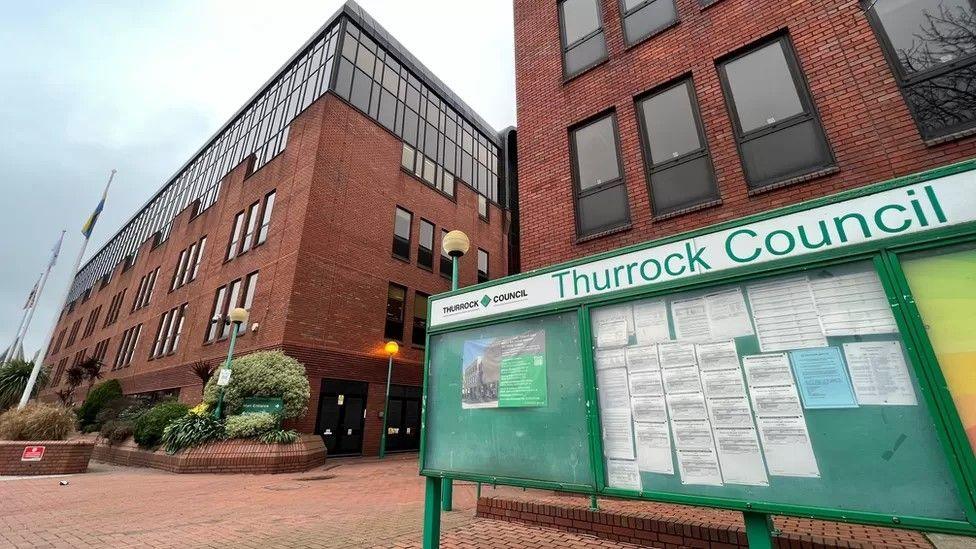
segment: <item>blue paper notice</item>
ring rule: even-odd
[[[822,347],[789,351],[790,358],[797,381],[799,391],[805,408],[810,409],[839,408],[853,408],[858,406],[850,379],[839,348],[835,347]]]

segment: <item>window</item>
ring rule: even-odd
[[[141,278],[137,293],[133,303],[132,310],[133,312],[149,305],[152,295],[156,278],[158,274],[159,268],[157,268]]]
[[[263,206],[261,219],[262,219],[260,228],[258,234],[256,245],[260,245],[266,241],[270,227],[270,223],[276,197],[276,191],[272,191],[265,196]]]
[[[973,83],[976,79],[976,4],[972,0],[903,0],[899,1],[872,1],[865,10],[877,34],[922,135],[926,140],[944,137],[976,128],[976,96],[973,92]]]
[[[183,276],[185,272],[188,259],[188,248],[181,251],[171,282],[171,291],[176,289],[182,284]]]
[[[568,78],[581,73],[606,59],[607,53],[600,12],[600,0],[564,0],[558,3],[563,57],[564,77]]]
[[[224,323],[230,311],[235,308],[240,307],[251,310],[258,280],[258,272],[254,271],[244,278],[235,280],[225,286],[222,286],[216,290],[209,326],[206,332],[205,342],[209,342],[219,338],[224,338],[230,335],[231,328],[229,323]],[[238,330],[238,335],[245,334],[246,325],[241,324]]]
[[[622,175],[622,167],[619,157],[615,114],[610,113],[570,131],[571,156],[575,183],[577,230],[579,236],[588,236],[629,224],[630,220],[625,181]]]
[[[479,248],[477,251],[477,273],[478,283],[484,282],[489,280],[489,253]]]
[[[115,295],[110,302],[110,306],[107,312],[104,327],[107,327],[116,322],[127,291],[127,289],[124,289]]]
[[[780,37],[772,41],[762,44],[721,63],[719,69],[726,98],[734,124],[736,138],[748,185],[752,190],[829,168],[834,162],[826,137],[818,119],[788,38]]]
[[[453,270],[453,260],[444,250],[442,244],[441,248],[440,263],[440,274],[450,279],[452,278]],[[449,231],[445,229],[442,229],[442,236],[441,241],[442,243]]]
[[[131,363],[133,353],[138,343],[142,325],[140,324],[123,332],[114,364],[112,370],[128,367]]]
[[[249,311],[252,309],[253,301],[256,290],[256,286],[258,281],[258,272],[255,272],[248,275],[245,279],[243,297],[243,299],[239,306]],[[247,326],[246,326],[243,322],[238,328],[238,335],[244,334]]]
[[[110,337],[98,342],[94,348],[93,357],[102,364],[107,353]]]
[[[401,159],[401,167],[434,188],[449,196],[454,197],[454,175],[417,150],[404,143]]]
[[[185,318],[185,313],[187,305],[185,303],[177,307],[170,310],[163,314],[160,320],[153,346],[150,354],[150,358],[155,358],[169,354],[177,350]]]
[[[426,340],[427,314],[428,295],[420,292],[415,292],[412,337],[412,343],[421,346],[425,346]]]
[[[251,249],[257,227],[258,219],[260,212],[260,202],[255,202],[249,207],[247,215],[247,223],[245,233],[241,242],[241,246],[238,255],[244,254]]]
[[[642,131],[642,140],[654,215],[659,216],[687,209],[694,206],[716,200],[719,196],[707,148],[691,79],[686,79],[638,101],[637,107]]]
[[[82,320],[80,318],[73,323],[67,340],[65,346],[66,349],[71,347],[75,343]]]
[[[226,260],[230,260],[237,256],[241,230],[243,229],[244,218],[244,212],[239,212],[235,217],[233,228],[228,245],[226,257]]]
[[[388,291],[386,318],[384,333],[384,337],[389,340],[403,341],[404,316],[406,292],[406,288],[396,284],[390,283]]]
[[[63,357],[58,363],[53,377],[52,378],[51,386],[58,386],[60,382],[63,373],[67,365],[68,357]]]
[[[52,349],[48,355],[58,354],[62,343],[66,334],[67,328],[63,328],[59,334],[54,345]]]
[[[488,200],[483,196],[478,194],[478,210],[479,216],[483,221],[488,221],[489,217]]]
[[[196,279],[202,260],[207,241],[207,237],[203,237],[199,242],[196,251],[196,255],[192,260],[188,262],[188,266],[183,283],[185,284]],[[192,263],[192,271],[189,267],[189,263]]]
[[[435,225],[421,218],[420,223],[417,259],[417,265],[431,270],[433,266],[433,250]]]
[[[90,336],[91,336],[96,327],[101,311],[101,306],[98,307],[91,311],[88,318],[85,329],[82,336],[82,340]]]
[[[226,286],[222,286],[216,290],[213,308],[208,323],[207,335],[205,341],[209,342],[215,340],[223,324],[224,318],[226,290]]]
[[[411,236],[412,214],[408,211],[398,207],[395,210],[395,219],[393,245],[393,255],[400,258],[408,260],[410,256]]]
[[[231,282],[227,293],[228,299],[222,311],[222,318],[226,320],[230,311],[237,306],[237,304],[240,298],[241,280],[239,279]],[[220,337],[223,338],[230,336],[230,324],[225,322],[222,327]]]
[[[628,45],[632,45],[668,27],[677,21],[677,12],[675,7],[674,0],[619,0],[623,23],[624,34]]]

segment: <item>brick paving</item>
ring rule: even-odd
[[[402,455],[382,462],[370,459],[342,460],[331,458],[325,467],[306,473],[271,475],[179,475],[151,469],[116,467],[93,462],[88,474],[39,478],[0,477],[0,548],[103,547],[262,547],[414,549],[420,547],[424,489],[414,455]],[[475,517],[475,487],[469,483],[455,483],[455,512],[442,513],[442,547],[448,549],[637,548],[633,545],[531,525]],[[692,516],[701,521],[740,521],[736,513],[687,507],[601,500],[601,509]],[[497,489],[485,488],[482,495],[498,498],[555,501],[567,506],[585,505],[586,499],[501,487]],[[886,541],[926,542],[919,534],[875,528]],[[804,520],[777,518],[777,527],[798,529]],[[842,533],[850,526],[807,521]],[[63,479],[70,485],[58,486]]]

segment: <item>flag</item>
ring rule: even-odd
[[[40,281],[40,277],[33,287],[31,291],[23,308],[25,310],[33,306],[34,304],[39,285]]]
[[[87,220],[82,228],[82,234],[87,238],[89,238],[100,214],[104,206],[106,197],[104,194],[93,212]]]
[[[49,269],[54,266],[59,255],[61,247],[63,242],[63,238],[66,231],[63,230],[58,240],[55,245],[52,249],[52,255],[47,268]]]

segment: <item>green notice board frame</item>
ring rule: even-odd
[[[940,227],[932,220],[932,226],[909,234],[887,234],[804,254],[783,253],[779,258],[698,273],[693,277],[680,277],[583,296],[537,302],[496,314],[486,313],[471,319],[434,321],[428,331],[423,404],[420,473],[428,478],[428,499],[441,497],[439,479],[452,479],[652,501],[725,508],[745,512],[750,535],[761,530],[761,515],[778,514],[976,536],[976,460],[910,290],[899,260],[906,253],[976,243],[976,209],[967,204],[973,210],[961,219],[952,219],[960,210],[947,208],[949,222]],[[842,266],[856,262],[872,266],[879,279],[898,328],[893,337],[899,340],[914,378],[918,410],[928,414],[934,439],[932,451],[938,456],[955,493],[944,494],[958,503],[958,515],[949,519],[927,516],[924,510],[897,514],[849,509],[842,500],[830,505],[765,501],[762,497],[734,497],[719,490],[708,496],[672,487],[668,491],[622,489],[607,487],[589,311],[599,306],[643,298],[703,290],[726,284],[742,283],[819,268]],[[544,480],[507,471],[504,475],[453,467],[429,452],[428,437],[437,435],[437,424],[427,424],[439,411],[439,394],[430,391],[431,359],[438,356],[438,338],[466,331],[492,330],[510,323],[576,313],[578,319],[581,374],[586,396],[587,433],[593,482],[561,482],[551,477]],[[744,234],[780,217],[810,214],[825,208],[850,203],[852,212],[880,193],[952,179],[957,183],[964,174],[966,188],[976,196],[976,159],[965,162],[683,234],[435,296],[428,303],[428,319],[435,318],[435,306],[451,312],[464,309],[464,305],[444,307],[472,297],[475,308],[481,296],[499,295],[525,301],[527,295],[508,292],[513,283],[522,283],[536,294],[539,286],[531,286],[542,276],[557,278],[560,273],[632,254],[674,248],[699,237],[703,241],[723,231]],[[425,546],[434,547],[439,530],[432,515],[438,504],[428,501],[425,523]],[[941,223],[944,214],[936,204],[936,215]],[[879,210],[891,213],[898,208],[882,206]],[[879,501],[892,495],[878,492]],[[876,220],[890,222],[878,212]]]

